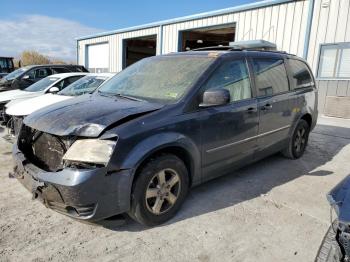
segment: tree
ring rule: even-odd
[[[14,60],[15,66],[16,67],[20,67],[30,65],[54,64],[76,64],[75,62],[67,61],[62,60],[58,58],[50,57],[44,55],[39,53],[39,52],[32,50],[25,50],[20,54],[19,58]]]
[[[50,63],[53,64],[68,64],[64,61],[59,59],[55,59],[55,58],[51,60]]]
[[[41,54],[36,51],[26,50],[27,51],[23,51],[20,56],[21,66],[32,65],[50,64],[50,60],[48,57]]]

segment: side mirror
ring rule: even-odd
[[[30,76],[28,75],[26,75],[21,78],[24,80],[29,80],[30,78]]]
[[[48,91],[50,93],[55,93],[59,92],[59,88],[55,86],[51,87]]]
[[[217,106],[227,104],[230,102],[230,94],[228,90],[222,88],[220,89],[214,89],[205,91],[203,95],[203,102],[198,106],[202,107],[206,107]]]

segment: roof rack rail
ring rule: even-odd
[[[241,51],[245,50],[250,51],[263,51],[267,52],[278,53],[287,54],[287,52],[285,51],[276,50],[277,48],[276,44],[268,41],[262,40],[246,40],[248,41],[244,41],[230,42],[229,46],[216,46],[206,47],[194,49],[188,51]]]
[[[224,51],[232,51],[234,48],[231,46],[209,46],[211,47],[206,47],[198,48],[190,50],[188,51],[221,51],[219,50]]]

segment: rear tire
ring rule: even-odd
[[[310,127],[308,123],[305,120],[301,119],[297,125],[294,131],[292,136],[289,141],[288,145],[282,152],[283,155],[288,158],[293,159],[297,159],[301,157],[304,153],[308,143],[309,135],[310,131]]]
[[[189,181],[188,171],[183,161],[174,155],[168,154],[164,154],[149,160],[139,173],[134,184],[132,196],[131,207],[129,214],[131,218],[144,225],[149,226],[154,226],[159,225],[174,217],[184,201],[188,191]]]

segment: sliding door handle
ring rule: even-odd
[[[268,110],[272,109],[272,104],[268,103],[266,104],[259,109],[263,110]]]

